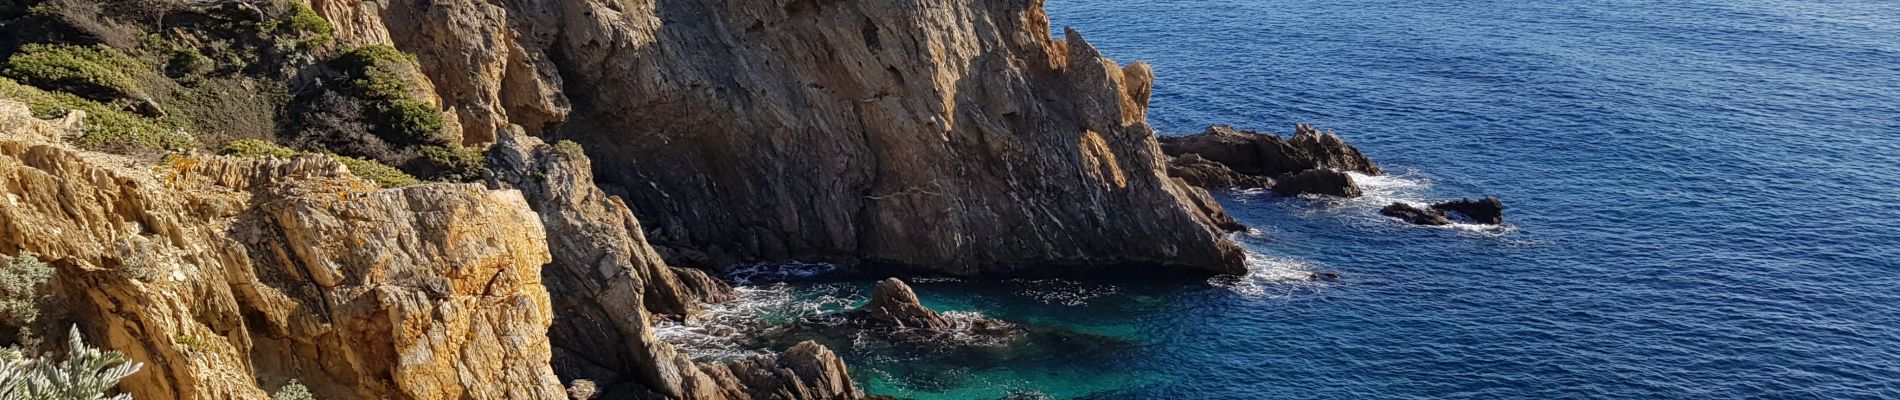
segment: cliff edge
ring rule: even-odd
[[[1145,114],[1154,74],[1146,64],[1116,65],[1072,30],[1054,40],[1040,0],[930,1],[671,1],[375,2],[319,0],[317,10],[338,25],[339,41],[360,44],[389,42],[418,56],[445,108],[461,113],[465,143],[492,140],[502,128],[470,121],[515,121],[534,134],[576,140],[595,158],[601,182],[617,187],[649,230],[648,239],[675,260],[714,268],[744,262],[796,260],[898,266],[961,275],[1020,271],[1032,265],[1041,274],[1116,265],[1187,274],[1244,273],[1242,251],[1216,228],[1223,211],[1201,190],[1171,179]]]

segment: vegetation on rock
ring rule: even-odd
[[[58,89],[100,101],[146,97],[133,75],[148,70],[147,65],[121,51],[102,45],[83,46],[34,43],[25,45],[8,59],[0,74],[37,87]]]
[[[0,398],[27,400],[131,400],[127,394],[107,395],[119,382],[135,373],[143,366],[139,363],[129,362],[123,354],[117,351],[105,351],[87,346],[75,325],[70,331],[68,349],[63,360],[58,362],[48,359],[26,359],[16,352],[8,351],[0,352]]]
[[[46,91],[39,88],[21,84],[10,79],[0,78],[0,98],[10,99],[26,104],[39,118],[56,118],[74,110],[86,112],[83,133],[73,141],[83,148],[121,153],[154,150],[169,150],[195,148],[201,146],[197,140],[178,126],[135,114],[67,93]]]
[[[342,163],[357,177],[371,180],[386,188],[412,185],[420,183],[419,179],[398,169],[373,160],[333,154],[323,154]],[[313,153],[294,150],[265,141],[252,139],[234,140],[218,152],[222,155],[245,157],[272,157],[284,159],[290,159]]]
[[[54,273],[54,269],[31,253],[26,253],[15,257],[0,256],[0,334],[9,337],[16,337],[29,333],[29,329],[37,320],[51,298],[46,292]]]

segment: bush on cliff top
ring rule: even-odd
[[[341,163],[357,177],[371,180],[386,188],[412,185],[420,183],[418,179],[400,170],[373,160],[330,154],[325,155]],[[265,141],[253,139],[233,140],[217,153],[224,155],[243,157],[272,157],[289,159],[313,153],[299,151],[287,148]]]
[[[198,141],[177,126],[127,112],[121,109],[78,97],[69,93],[51,92],[18,83],[10,79],[0,78],[0,97],[25,103],[39,118],[58,118],[72,110],[84,111],[83,133],[73,142],[81,147],[92,150],[123,152],[130,150],[172,150],[200,147]]]
[[[96,100],[146,97],[134,75],[150,67],[122,51],[102,45],[84,46],[34,43],[22,46],[19,51],[10,57],[0,73],[17,81],[39,87],[71,92]]]
[[[427,94],[416,79],[420,76],[420,67],[415,58],[392,47],[384,45],[372,45],[349,50],[330,62],[331,67],[339,72],[339,76],[330,82],[331,88],[362,100],[367,104],[366,117],[376,135],[399,147],[422,145],[451,145],[453,141],[440,135],[446,124],[439,109],[421,98]]]

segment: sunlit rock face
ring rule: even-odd
[[[337,0],[318,9],[340,25],[380,23],[381,28],[339,27],[352,41],[389,41],[419,57],[446,109],[456,110],[467,143],[491,141],[509,120],[535,134],[577,140],[594,156],[599,177],[641,217],[654,244],[675,261],[717,268],[739,262],[797,260],[837,262],[849,266],[891,265],[961,275],[1018,271],[1029,267],[1054,272],[1115,266],[1146,273],[1210,274],[1242,272],[1242,252],[1213,226],[1218,207],[1201,191],[1168,178],[1146,115],[1153,74],[1145,64],[1116,65],[1072,31],[1053,40],[1041,2],[1020,0],[863,2],[859,1],[580,1],[355,3]],[[364,18],[366,8],[383,19]]]

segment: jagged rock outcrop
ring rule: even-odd
[[[1454,214],[1477,224],[1498,225],[1503,224],[1501,200],[1492,195],[1479,200],[1465,199],[1432,204],[1428,209],[1401,203],[1395,203],[1381,210],[1381,214],[1400,219],[1413,224],[1435,226],[1452,225],[1455,221],[1450,217]]]
[[[646,244],[638,221],[618,198],[606,195],[593,184],[590,160],[576,147],[551,146],[517,131],[505,131],[488,155],[495,186],[519,189],[526,195],[549,229],[554,261],[545,272],[559,311],[551,335],[557,348],[555,365],[565,379],[587,379],[610,389],[630,381],[670,396],[682,395],[676,352],[654,338],[650,325],[650,312],[689,316],[703,299],[731,297],[730,288],[701,274],[683,279]]]
[[[1236,172],[1257,177],[1274,177],[1316,169],[1331,169],[1377,175],[1384,172],[1355,148],[1330,131],[1323,132],[1304,124],[1297,124],[1292,138],[1284,138],[1271,134],[1240,130],[1224,125],[1213,125],[1199,135],[1161,137],[1160,142],[1166,154],[1176,157],[1193,154],[1226,166]]]
[[[397,46],[418,55],[448,107],[462,113],[466,125],[517,117],[536,113],[528,129],[578,141],[597,159],[601,180],[623,188],[632,209],[648,224],[650,240],[700,265],[722,266],[741,261],[804,260],[900,265],[954,274],[979,274],[1032,266],[1045,269],[1138,266],[1174,273],[1243,273],[1242,251],[1215,227],[1217,205],[1199,189],[1171,179],[1144,116],[1153,74],[1144,63],[1118,67],[1073,32],[1053,41],[1039,0],[992,0],[958,3],[779,0],[741,2],[713,0],[634,2],[608,0],[355,3],[331,0],[317,9],[339,25],[370,24],[361,9],[381,10],[382,22]],[[378,40],[375,28],[339,27],[347,36]],[[472,132],[465,142],[486,139]]]
[[[1404,203],[1394,203],[1381,209],[1380,214],[1395,218],[1417,225],[1440,226],[1449,225],[1454,222],[1448,218],[1443,211],[1429,208],[1423,208]]]
[[[860,325],[888,329],[945,330],[952,327],[953,323],[935,311],[923,306],[915,293],[907,284],[895,278],[888,278],[876,284],[870,300],[862,307],[851,312],[848,317]]]
[[[1502,212],[1503,206],[1500,199],[1494,196],[1488,196],[1478,200],[1466,199],[1437,203],[1430,206],[1436,210],[1460,214],[1479,224],[1499,225],[1503,223]]]
[[[551,314],[538,271],[548,258],[540,224],[517,192],[484,190],[474,185],[429,185],[381,191],[329,159],[266,160],[178,157],[157,169],[102,154],[77,152],[59,145],[16,140],[0,137],[0,179],[10,191],[0,213],[0,253],[34,252],[60,268],[55,284],[68,310],[89,336],[147,366],[121,386],[140,399],[263,398],[264,389],[296,377],[324,396],[378,398],[562,398],[566,395],[546,362],[549,356],[545,332]]]
[[[1206,188],[1230,188],[1243,189],[1266,188],[1273,186],[1274,182],[1271,178],[1249,175],[1237,172],[1220,163],[1209,160],[1196,153],[1188,153],[1171,159],[1168,168],[1168,174],[1191,185]]]
[[[120,386],[138,399],[256,399],[294,378],[323,398],[492,399],[560,399],[568,397],[553,369],[549,329],[558,311],[543,284],[543,264],[579,253],[571,246],[599,238],[556,238],[554,254],[542,220],[561,221],[569,230],[627,215],[591,187],[557,188],[545,184],[572,178],[573,160],[534,156],[538,171],[558,175],[539,182],[515,180],[548,203],[534,209],[519,190],[491,190],[476,184],[428,184],[387,190],[352,176],[341,164],[320,156],[288,160],[176,155],[161,165],[65,147],[40,128],[56,125],[0,113],[0,173],[7,197],[0,204],[0,254],[35,253],[59,269],[54,285],[71,318],[100,346],[123,352],[146,368]],[[661,383],[629,382],[609,394],[617,397],[834,399],[860,397],[837,357],[816,343],[729,364],[698,364],[648,335],[643,286],[629,278],[559,282],[565,289],[596,285],[634,293],[609,299],[631,299],[630,315],[613,317],[629,323],[634,334],[599,326],[612,345],[651,350],[641,364],[627,367]],[[608,256],[593,266],[603,275],[678,270]],[[722,289],[701,286],[676,296],[703,298]],[[573,351],[599,351],[564,342]],[[650,251],[630,256],[654,260]],[[638,242],[614,242],[642,250]]]
[[[1297,173],[1280,176],[1272,188],[1274,193],[1285,196],[1293,196],[1308,194],[1348,198],[1362,196],[1363,192],[1354,181],[1351,175],[1341,171],[1327,168],[1318,168]]]

